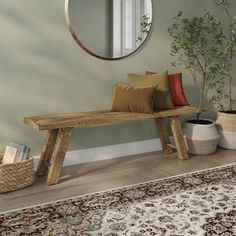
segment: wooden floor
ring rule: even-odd
[[[37,178],[35,183],[33,186],[17,191],[0,195],[0,212],[35,205],[80,195],[90,193],[101,191],[134,184],[165,177],[177,175],[189,172],[210,168],[227,164],[236,163],[236,151],[225,150],[219,149],[216,154],[208,156],[193,156],[188,160],[182,161],[177,158],[177,154],[166,155],[159,153],[153,153],[119,158],[71,166],[64,167],[59,184],[51,186],[45,185],[45,178]]]

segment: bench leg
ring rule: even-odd
[[[60,129],[59,132],[56,142],[54,150],[52,155],[51,162],[47,179],[47,183],[48,185],[57,184],[58,182],[61,170],[62,169],[65,156],[69,143],[70,137],[72,133],[73,128],[62,128],[64,129]]]
[[[173,149],[167,145],[170,143],[169,140],[168,132],[167,132],[165,124],[165,119],[163,118],[157,118],[156,120],[155,118],[156,125],[160,135],[161,145],[162,143],[163,151],[166,155],[167,154],[173,153]]]
[[[42,176],[46,174],[48,169],[49,164],[54,148],[57,138],[59,130],[57,129],[53,130],[49,130],[46,138],[45,141],[41,155],[37,170],[37,174],[38,176]]]
[[[177,118],[179,117],[170,117],[171,123],[171,127],[175,141],[176,146],[179,158],[179,159],[183,160],[187,160],[189,157],[187,152],[186,145],[184,140],[182,131],[179,119]]]

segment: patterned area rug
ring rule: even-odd
[[[63,236],[84,235],[121,236],[125,235],[129,236],[170,235],[174,236],[203,235],[221,235],[223,236],[236,235],[236,164],[174,177],[159,180],[105,192],[82,196],[76,198],[7,213],[0,214],[0,236],[10,235],[13,236],[24,235]]]

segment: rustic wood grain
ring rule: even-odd
[[[63,128],[65,129],[60,129],[58,135],[51,159],[51,163],[47,179],[47,184],[50,185],[58,183],[58,181],[63,164],[65,156],[69,143],[70,137],[72,133],[73,128]]]
[[[166,154],[169,154],[173,152],[172,148],[168,145],[170,143],[168,134],[165,124],[165,118],[156,118],[155,120],[158,131],[159,131],[161,143],[163,148],[163,152]]]
[[[155,119],[158,128],[160,132],[160,138],[162,143],[163,149],[165,153],[171,153],[174,147],[169,142],[168,134],[164,122],[164,118],[168,117],[171,118],[171,125],[175,140],[177,150],[179,154],[179,158],[183,160],[188,159],[188,155],[186,149],[183,139],[180,124],[177,116],[191,114],[200,112],[198,108],[188,106],[159,111],[152,114],[121,112],[112,112],[108,110],[102,111],[96,111],[72,113],[47,115],[28,117],[24,118],[24,122],[31,127],[40,131],[43,130],[48,130],[48,133],[41,156],[39,166],[37,171],[38,175],[44,175],[47,170],[49,160],[52,160],[47,179],[47,185],[55,184],[58,182],[64,159],[69,143],[69,141],[73,128],[80,127],[84,127],[98,125],[104,125],[113,124],[150,119]]]
[[[187,151],[186,145],[184,140],[182,131],[179,119],[177,118],[179,117],[171,117],[171,127],[173,134],[176,146],[178,153],[179,159],[183,160],[187,160],[189,157]]]
[[[168,142],[167,146],[173,149],[177,149],[176,145],[172,144],[169,144]]]
[[[38,176],[42,176],[46,174],[48,169],[49,164],[54,148],[57,138],[59,131],[58,129],[53,129],[55,130],[49,130],[47,135],[45,141],[41,154],[37,170],[37,174]]]
[[[194,107],[184,106],[185,107],[172,108],[174,109],[158,111],[152,114],[137,113],[123,112],[110,112],[109,110],[103,111],[86,112],[70,113],[62,114],[48,115],[28,117],[24,118],[24,122],[28,125],[35,129],[40,130],[47,130],[64,128],[73,127],[84,127],[98,125],[102,125],[122,123],[126,122],[143,120],[148,119],[152,119],[164,117],[168,117],[186,115],[196,113],[198,113],[199,109]]]

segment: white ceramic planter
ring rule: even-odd
[[[188,151],[190,154],[201,155],[206,155],[214,153],[216,150],[218,142],[220,137],[216,129],[214,121],[206,119],[202,119],[200,120],[205,120],[211,122],[210,124],[196,124],[190,123],[191,120],[185,122],[183,127],[183,131],[184,137],[186,141]]]
[[[223,112],[218,112],[218,114],[216,124],[217,129],[220,135],[220,140],[218,144],[218,146],[219,146],[226,149],[236,149],[236,114],[227,113]]]

